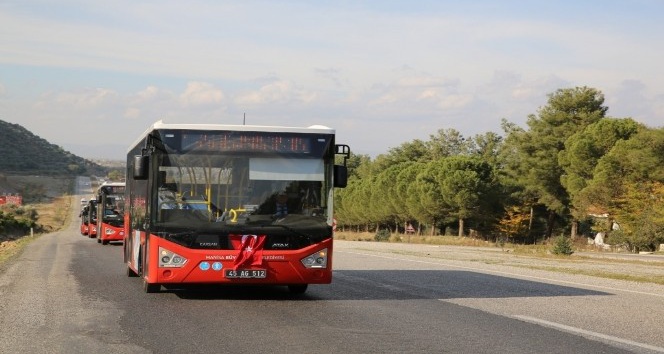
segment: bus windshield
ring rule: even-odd
[[[316,158],[309,156],[285,156],[277,154],[260,155],[224,154],[198,151],[184,154],[157,154],[159,163],[154,204],[156,211],[152,213],[153,224],[159,231],[172,233],[181,230],[225,230],[229,232],[240,229],[244,232],[261,233],[281,229],[302,233],[304,236],[329,235],[328,216],[328,194],[331,189],[328,173],[330,167],[322,157]]]

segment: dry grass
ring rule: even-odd
[[[19,192],[24,196],[23,206],[37,210],[38,218],[37,222],[45,232],[52,232],[60,230],[70,222],[72,202],[71,194],[73,190],[74,180],[70,178],[39,176],[4,176],[2,182],[5,188]],[[6,235],[0,234],[0,264],[20,252],[28,243],[37,238],[38,234],[20,236]]]
[[[13,189],[19,191],[23,191],[24,199],[24,206],[33,208],[37,211],[39,219],[37,221],[47,232],[57,231],[67,224],[72,201],[70,197],[73,190],[74,180],[70,177],[65,178],[59,177],[37,176],[6,176],[6,183]]]
[[[28,235],[26,236],[7,240],[0,242],[0,265],[17,254],[28,244],[39,236],[32,236]]]
[[[70,222],[71,213],[70,212],[72,205],[72,199],[70,195],[64,195],[53,199],[52,199],[50,203],[42,203],[35,205],[39,216],[38,223],[43,226],[46,231],[50,232],[60,230]]]
[[[468,237],[446,236],[427,236],[405,235],[401,234],[397,235],[392,234],[390,238],[390,242],[402,242],[418,244],[444,245],[467,246],[476,246],[491,247],[495,245],[487,241]],[[343,232],[337,231],[334,235],[334,239],[354,241],[375,241],[375,233],[365,232]]]

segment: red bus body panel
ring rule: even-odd
[[[151,236],[148,264],[148,273],[145,277],[148,283],[169,284],[186,283],[215,284],[246,284],[279,285],[302,284],[330,284],[332,279],[332,238],[308,247],[296,250],[263,250],[263,262],[261,266],[248,267],[242,269],[264,269],[268,272],[265,279],[233,279],[224,277],[224,270],[233,268],[234,261],[240,250],[224,250],[190,249],[155,236]],[[182,268],[165,267],[159,268],[159,246],[188,259]],[[328,263],[326,268],[307,268],[300,262],[304,258],[322,249],[327,249],[328,255]],[[221,268],[216,270],[211,265],[215,263],[221,264]],[[200,267],[202,262],[207,262],[209,267]],[[137,270],[135,265],[131,268]]]
[[[99,230],[99,238],[102,242],[107,241],[124,241],[124,235],[125,231],[123,226],[119,227],[116,227],[106,223],[101,223],[101,230]]]
[[[89,238],[96,238],[97,232],[97,227],[96,223],[92,223],[88,225],[88,230],[87,234]]]

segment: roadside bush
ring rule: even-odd
[[[390,238],[390,231],[387,229],[379,229],[374,237],[374,240],[379,242],[388,241]]]
[[[13,205],[3,205],[0,209],[0,235],[24,235],[28,233],[31,228],[38,228],[36,221],[38,218],[37,211],[31,208],[21,207]]]
[[[611,242],[618,245],[623,245],[631,252],[637,253],[641,251],[656,251],[659,244],[664,243],[664,228],[658,230],[653,224],[647,223],[643,223],[636,232],[626,232],[622,230],[614,230],[611,234]]]
[[[572,246],[572,242],[571,242],[570,238],[563,236],[559,236],[555,238],[553,244],[552,253],[558,255],[570,255],[574,253]]]

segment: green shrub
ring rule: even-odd
[[[572,242],[571,242],[570,238],[563,236],[559,236],[555,238],[553,244],[552,253],[558,255],[570,255],[574,253],[572,246]]]
[[[38,216],[36,210],[30,208],[11,205],[6,205],[0,206],[0,235],[24,235],[30,232],[30,228],[39,229],[37,222]]]
[[[635,232],[628,232],[621,230],[614,230],[611,234],[611,243],[617,245],[625,245],[630,252],[637,253],[641,251],[656,251],[659,244],[664,242],[664,228],[657,229],[657,227],[651,223],[647,223],[643,222]]]
[[[374,237],[375,242],[376,241],[388,241],[390,238],[390,231],[387,229],[379,229]]]

